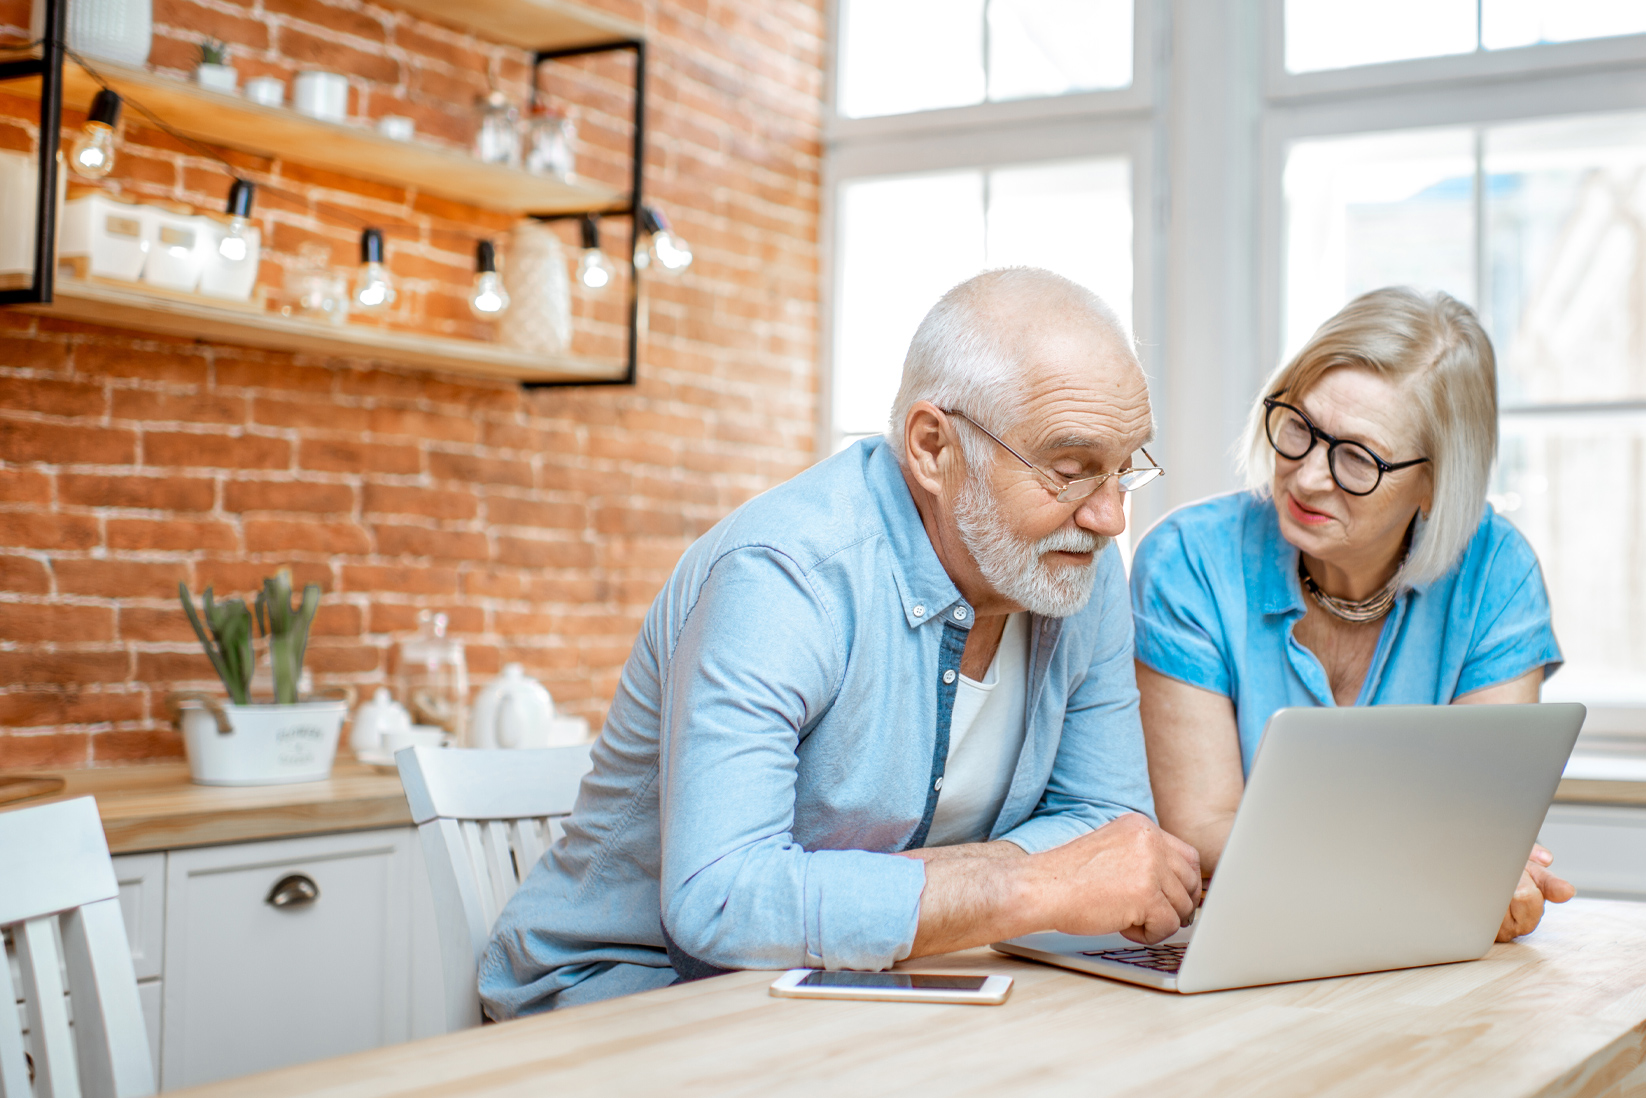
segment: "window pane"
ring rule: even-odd
[[[1113,159],[999,169],[989,174],[987,266],[1028,265],[1049,268],[1093,290],[1106,301],[1129,328],[1131,323],[1132,269],[1132,228],[1129,160]]]
[[[839,111],[849,117],[894,114],[977,103],[984,99],[983,20],[984,0],[844,0],[840,13],[841,37]]]
[[[1501,393],[1505,404],[1646,399],[1646,128],[1646,115],[1628,114],[1495,127],[1486,134],[1488,272],[1487,323],[1499,353]]]
[[[1468,304],[1474,301],[1474,136],[1465,128],[1301,142],[1289,152],[1284,179],[1287,206],[1285,351],[1288,356],[1302,346],[1317,327],[1357,294],[1388,285],[1408,285],[1424,290],[1442,289]]]
[[[1473,52],[1477,45],[1476,0],[1285,0],[1285,65],[1290,72],[1304,72],[1407,59]]]
[[[1487,49],[1495,49],[1646,32],[1646,5],[1639,0],[1482,0],[1482,42]]]
[[[1549,591],[1557,635],[1568,663],[1546,688],[1545,698],[1581,700],[1593,704],[1646,702],[1646,415],[1504,416],[1493,504],[1526,535],[1539,557]]]
[[[1132,0],[993,0],[988,6],[989,50],[989,97],[995,100],[1058,95],[1067,93],[1129,86],[1132,78]]]
[[[842,187],[839,298],[832,379],[835,429],[845,435],[881,431],[895,394],[908,344],[923,315],[946,290],[985,267],[983,173],[965,172],[853,182]]]

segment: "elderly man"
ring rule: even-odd
[[[1127,582],[1109,540],[1125,528],[1121,493],[1159,474],[1141,451],[1152,429],[1145,379],[1110,310],[1091,293],[1050,272],[1019,268],[985,273],[953,289],[927,314],[911,344],[886,438],[863,441],[739,508],[689,548],[650,610],[627,665],[564,837],[544,856],[500,917],[480,970],[480,995],[494,1019],[588,1002],[736,969],[885,968],[897,961],[1047,929],[1157,941],[1187,924],[1200,892],[1195,850],[1155,827],[1139,720]]]

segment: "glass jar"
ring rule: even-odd
[[[501,92],[493,91],[481,101],[479,130],[476,137],[475,157],[483,162],[520,167],[522,153],[518,110]]]
[[[575,126],[567,116],[540,104],[533,116],[527,130],[525,161],[525,168],[534,174],[552,176],[568,182],[572,179],[574,168],[573,144],[576,134]]]
[[[446,614],[424,610],[419,613],[420,631],[418,635],[401,643],[398,654],[397,691],[416,725],[439,728],[448,735],[452,746],[467,747],[467,715],[469,690],[463,642],[447,637],[448,619]]]
[[[312,241],[301,246],[295,261],[287,270],[285,278],[285,293],[304,317],[340,325],[346,322],[349,311],[349,289],[346,277],[330,269],[330,248]]]

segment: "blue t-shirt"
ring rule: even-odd
[[[1273,501],[1240,491],[1187,505],[1169,514],[1143,538],[1135,553],[1131,575],[1137,658],[1160,673],[1231,698],[1235,706],[1244,769],[1248,772],[1268,719],[1281,707],[1335,705],[1326,672],[1314,654],[1295,639],[1292,629],[1307,609],[1297,573],[1298,550],[1282,537]],[[1386,619],[1356,704],[1443,704],[1482,687],[1515,679],[1540,666],[1551,675],[1563,660],[1551,625],[1548,599],[1537,558],[1519,531],[1489,508],[1459,560],[1438,581],[1400,594]]]

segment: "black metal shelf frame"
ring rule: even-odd
[[[27,287],[0,288],[0,305],[49,304],[53,301],[56,260],[58,180],[63,167],[59,161],[65,52],[67,0],[44,0],[44,27],[40,55],[0,62],[0,82],[35,76],[41,80],[37,142],[37,182],[33,278]],[[541,221],[554,221],[609,216],[630,218],[632,245],[638,239],[641,217],[644,164],[646,47],[644,40],[624,39],[600,44],[535,52],[532,71],[532,104],[538,99],[537,75],[542,63],[607,52],[629,50],[635,54],[631,183],[628,201],[602,210],[576,214],[529,215]],[[522,382],[526,389],[598,386],[632,386],[636,382],[639,352],[640,269],[630,248],[626,369],[623,378],[606,381]]]

